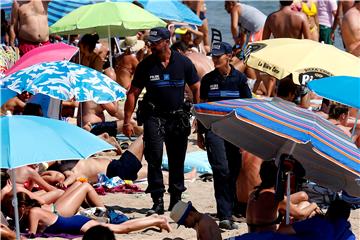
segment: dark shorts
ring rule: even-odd
[[[322,25],[318,26],[320,27],[319,32],[319,42],[323,42],[322,41],[327,44],[333,44],[333,41],[331,39],[331,35],[332,29],[329,27]]]
[[[199,15],[200,20],[204,21],[202,20],[206,19],[205,12],[201,11],[200,12],[200,17]],[[196,10],[191,9],[192,10],[196,15]]]
[[[116,121],[112,121],[110,122],[101,122],[92,124],[92,128],[90,132],[94,134],[95,135],[99,135],[106,132],[107,133],[111,136],[116,137],[117,133],[117,123]]]
[[[124,180],[136,180],[138,171],[141,169],[142,165],[141,163],[134,154],[129,151],[125,151],[122,155],[119,160],[115,160],[111,161],[107,168],[107,170],[106,174],[108,178],[111,178],[117,176]]]

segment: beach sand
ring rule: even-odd
[[[113,206],[122,211],[129,217],[144,217],[148,209],[152,207],[152,201],[149,195],[144,193],[136,194],[110,193],[101,197],[107,206]],[[195,182],[186,181],[187,190],[183,195],[183,201],[192,201],[193,204],[200,212],[213,214],[216,213],[216,207],[212,182],[204,182],[198,178]],[[196,239],[196,232],[192,229],[188,229],[183,226],[177,228],[177,224],[172,221],[169,216],[169,212],[164,213],[169,219],[172,229],[171,233],[161,232],[155,228],[151,228],[146,230],[127,234],[116,234],[117,239],[122,239],[141,240],[148,239],[179,240],[183,239],[185,240]],[[358,239],[360,239],[360,209],[352,211],[350,220],[352,227],[352,229]],[[240,229],[222,232],[223,239],[230,237],[239,235],[247,232],[247,228],[246,223],[237,223]],[[188,152],[197,151],[201,150],[196,146],[195,135],[191,135],[188,147]],[[169,202],[169,195],[166,193],[164,198],[165,204],[165,208],[167,209]],[[142,189],[145,190],[147,185],[145,183],[137,185]]]

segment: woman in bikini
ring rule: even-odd
[[[310,30],[310,39],[318,42],[319,40],[319,25],[317,13],[317,4],[316,0],[294,0],[294,2],[292,8],[293,10],[305,13],[308,19]]]
[[[17,187],[18,193],[26,194],[30,199],[34,199],[40,204],[43,209],[59,214],[63,216],[71,216],[75,214],[78,210],[81,205],[85,202],[92,207],[105,207],[98,195],[94,189],[90,184],[77,181],[64,191],[62,195],[53,197],[52,201],[47,201],[42,196],[30,191],[25,188],[21,187]],[[2,187],[1,191],[1,195],[2,201],[12,200],[12,185],[9,179],[7,181],[5,174],[1,180]]]
[[[78,44],[80,51],[80,63],[85,66],[92,68],[102,73],[104,62],[100,56],[100,55],[94,52],[97,43],[99,39],[98,35],[90,34],[85,34],[81,39]]]
[[[264,161],[261,166],[260,171],[261,184],[255,188],[255,190],[250,194],[247,207],[246,218],[249,232],[276,231],[278,225],[282,220],[281,214],[284,214],[286,210],[286,204],[287,200],[285,196],[282,201],[277,201],[275,197],[275,186],[277,179],[277,175],[278,169],[274,161]],[[290,212],[290,216],[297,220],[302,220],[314,214],[316,210],[318,210],[316,203],[309,203],[307,194],[304,192],[297,192],[291,195]]]
[[[29,229],[29,233],[35,234],[40,232],[53,233],[57,233],[80,234],[85,232],[92,227],[98,225],[102,225],[107,227],[116,234],[127,233],[151,227],[159,227],[161,230],[164,229],[170,232],[171,228],[166,218],[161,216],[153,215],[149,217],[129,220],[118,225],[101,223],[81,215],[77,215],[69,217],[64,217],[47,210],[43,209],[37,201],[32,199],[27,195],[22,193],[18,193],[17,198],[18,196],[19,214],[20,226],[24,229]],[[13,208],[10,200],[5,203],[13,214]]]

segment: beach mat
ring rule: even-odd
[[[207,152],[205,151],[196,151],[194,152],[190,152],[186,154],[185,162],[184,167],[184,173],[190,172],[194,167],[197,171],[197,172],[201,174],[206,173],[211,173],[212,175],[212,170],[210,165],[208,161]],[[166,155],[163,158],[163,160],[162,165],[163,169],[168,170],[168,159]]]

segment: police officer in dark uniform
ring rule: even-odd
[[[205,129],[198,121],[199,126],[198,131],[198,143],[199,147],[207,150],[208,157],[213,173],[215,195],[217,206],[217,214],[220,221],[219,227],[225,229],[236,229],[237,227],[232,220],[233,210],[237,203],[236,192],[236,182],[241,166],[241,155],[239,148],[216,135],[210,130]],[[251,98],[252,94],[247,84],[247,77],[242,73],[235,69],[229,63],[232,56],[232,48],[230,44],[223,42],[213,44],[211,54],[215,69],[204,76],[201,81],[200,98],[202,102],[206,102],[242,98]],[[205,132],[205,139],[203,135]]]
[[[125,105],[125,114],[123,131],[126,136],[130,136],[133,132],[133,128],[130,122],[131,116],[133,112],[139,95],[144,87],[146,88],[146,93],[142,102],[139,102],[137,120],[142,122],[144,126],[144,154],[148,164],[148,187],[146,192],[151,194],[154,204],[148,215],[155,213],[160,214],[164,214],[164,207],[163,196],[165,189],[161,168],[163,152],[163,143],[165,142],[168,157],[169,167],[169,186],[170,200],[169,211],[181,198],[182,191],[185,191],[183,170],[188,138],[190,131],[190,107],[184,108],[184,94],[185,84],[188,84],[194,96],[194,103],[199,102],[199,96],[200,82],[195,68],[191,61],[186,57],[170,49],[170,32],[165,28],[152,28],[148,39],[151,45],[152,54],[139,63],[135,72],[131,87],[127,95],[127,99]]]

